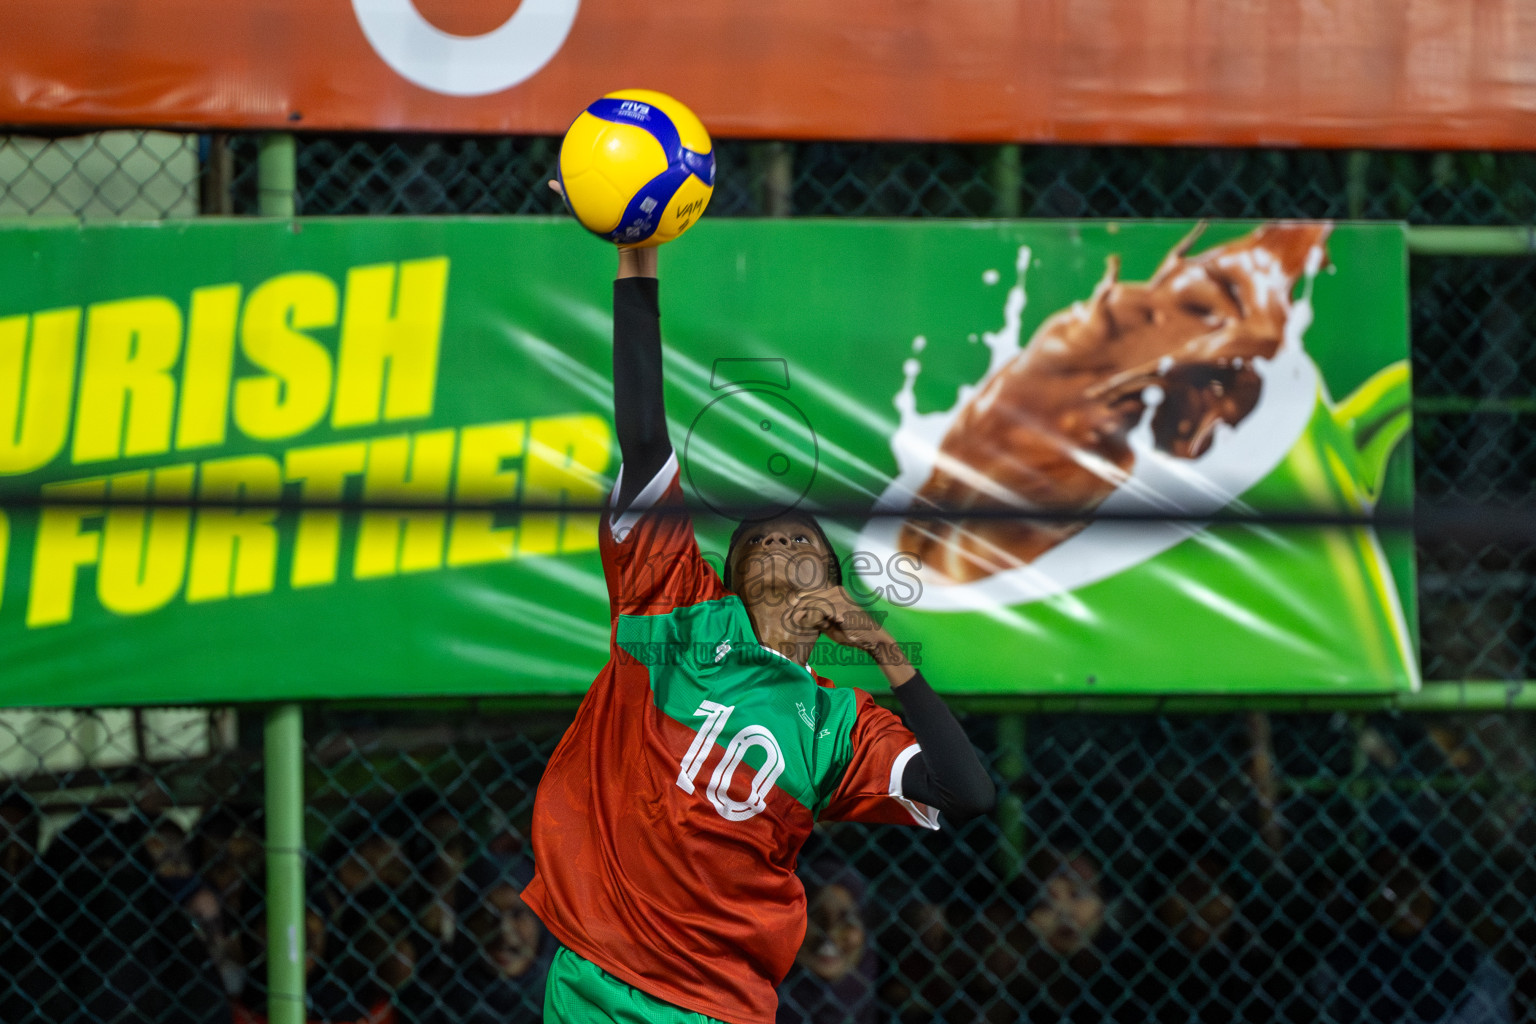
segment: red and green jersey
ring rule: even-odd
[[[738,1024],[772,1024],[776,987],[790,968],[806,927],[805,893],[794,872],[798,852],[818,819],[937,826],[937,812],[901,795],[902,770],[918,749],[913,733],[863,691],[839,688],[758,643],[743,605],[702,557],[686,514],[634,510],[683,505],[675,454],[628,511],[604,526],[600,542],[612,609],[611,655],[554,753],[538,789],[532,829],[536,874],[523,897],[562,943],[616,977],[669,1003]]]

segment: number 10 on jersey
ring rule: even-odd
[[[766,795],[784,769],[784,755],[774,735],[765,726],[750,724],[740,729],[727,746],[711,777],[706,795],[720,816],[732,821],[748,820],[766,810]],[[676,784],[687,793],[695,793],[695,780],[736,707],[705,700],[693,714],[705,718],[682,761]],[[749,793],[745,800],[737,800],[729,796],[730,785],[748,750],[755,746],[764,750],[765,760],[753,777]]]

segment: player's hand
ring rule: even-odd
[[[833,586],[815,590],[797,593],[790,598],[787,613],[791,625],[801,631],[819,633],[840,644],[863,650],[882,663],[899,651],[891,634],[866,610],[855,603],[843,587]]]
[[[619,270],[617,276],[621,278],[630,277],[644,277],[653,278],[657,277],[657,247],[643,247],[619,246]]]
[[[656,247],[636,247],[619,245],[618,249],[619,255],[619,278],[632,277],[657,277],[657,256]],[[557,180],[550,180],[547,185],[564,201],[565,195],[562,184]]]

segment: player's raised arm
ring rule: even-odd
[[[665,464],[672,451],[667,429],[663,392],[656,247],[620,246],[613,295],[613,368],[615,428],[621,455],[622,477],[614,506],[621,511],[628,507]],[[561,183],[551,180],[550,188],[565,198]]]
[[[676,462],[668,433],[663,393],[663,367],[658,298],[656,248],[620,246],[613,290],[613,363],[614,423],[622,464],[600,539],[613,614],[652,614],[717,596],[723,590],[718,576],[701,557],[690,520],[684,512]],[[670,505],[665,514],[651,517],[649,510]],[[559,182],[550,182],[552,189],[562,191]]]
[[[619,266],[613,290],[613,368],[615,428],[622,458],[622,476],[615,504],[618,510],[626,509],[665,464],[672,451],[667,428],[662,382],[663,374],[657,271],[657,248],[619,248]]]

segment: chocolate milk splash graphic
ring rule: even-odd
[[[1310,282],[1325,260],[1326,223],[1275,223],[1191,257],[1199,227],[1175,247],[1147,282],[1120,282],[1116,256],[1089,298],[1049,317],[1021,349],[1016,340],[1028,255],[1021,252],[1019,285],[1010,297],[1005,330],[988,338],[993,364],[977,387],[961,396],[936,447],[928,445],[926,475],[904,501],[894,486],[882,502],[885,507],[1084,512],[1108,509],[1198,514],[1238,505],[1237,496],[1272,469],[1300,434],[1318,398],[1318,375],[1301,347],[1301,335],[1311,323]],[[1004,600],[1046,596],[1115,572],[1194,533],[1188,524],[1096,525],[1095,551],[1058,552],[1087,525],[998,518],[934,519],[912,517],[901,524],[892,545],[920,559],[925,579],[941,588],[1011,578]],[[910,393],[918,368],[909,360],[906,386],[897,400],[905,426],[918,427]],[[913,487],[913,438],[908,436],[901,482]],[[1293,301],[1298,281],[1306,279],[1304,294]]]

